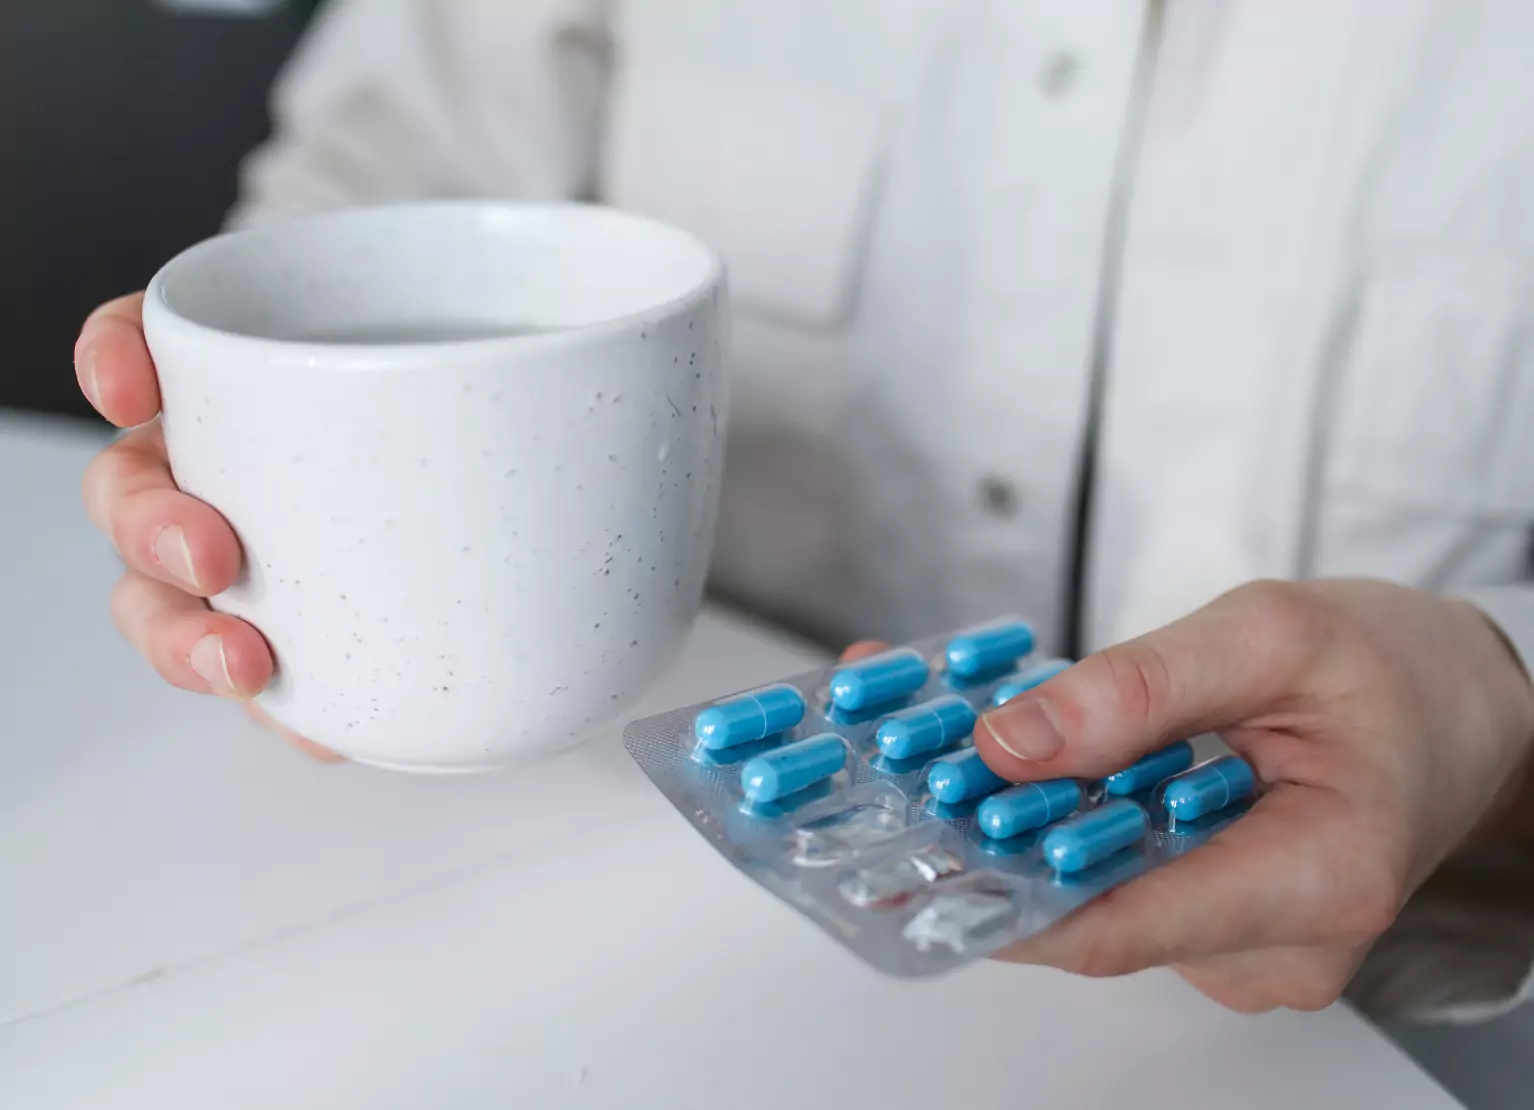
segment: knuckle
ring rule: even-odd
[[[1135,640],[1111,647],[1098,654],[1099,664],[1106,673],[1106,679],[1117,700],[1119,712],[1130,720],[1154,732],[1171,701],[1172,677],[1164,656],[1153,644],[1143,640]]]
[[[183,672],[185,657],[182,637],[173,614],[166,611],[155,596],[153,585],[138,572],[130,570],[119,578],[110,596],[109,607],[113,623],[126,641],[167,681],[182,688],[195,688],[187,685]]]
[[[1286,1008],[1304,1012],[1315,1012],[1323,1010],[1337,1002],[1341,996],[1346,983],[1331,977],[1294,980],[1287,984],[1284,994],[1280,1000]]]
[[[1181,977],[1200,993],[1222,1007],[1237,1013],[1250,1015],[1269,1012],[1279,1005],[1278,1001],[1258,985],[1241,975],[1215,971],[1196,965],[1181,965],[1175,968]]]
[[[121,556],[131,563],[142,566],[154,560],[148,552],[150,542],[144,526],[144,515],[140,499],[132,494],[118,491],[109,495],[105,503],[106,533]]]
[[[1330,622],[1333,618],[1323,600],[1303,584],[1276,580],[1259,580],[1240,587],[1227,596],[1239,609],[1239,616],[1253,649],[1261,655],[1272,673],[1285,675],[1292,681],[1311,664],[1331,633]]]
[[[151,616],[144,631],[141,652],[165,681],[179,688],[198,691],[205,689],[200,682],[189,681],[188,672],[186,637],[178,634],[177,622],[173,620],[155,619]]]
[[[135,509],[137,497],[146,487],[131,477],[134,461],[131,445],[121,441],[96,455],[87,467],[82,482],[82,493],[88,513],[93,522],[114,544],[120,552],[127,556],[140,516]]]
[[[130,634],[134,607],[134,596],[136,589],[136,580],[131,572],[119,577],[112,587],[108,603],[109,612],[116,628],[126,637],[133,638]]]
[[[1106,978],[1119,976],[1141,969],[1129,958],[1130,954],[1122,946],[1104,938],[1087,938],[1075,949],[1063,964],[1062,969],[1087,978]]]
[[[1354,940],[1368,940],[1377,937],[1390,927],[1399,913],[1401,900],[1394,882],[1377,878],[1355,884],[1343,901],[1336,918],[1341,936]]]
[[[109,447],[93,457],[87,466],[81,480],[81,495],[89,518],[96,527],[104,533],[110,530],[109,514],[112,503],[112,493],[117,466],[116,447]]]
[[[1300,584],[1278,580],[1258,580],[1239,587],[1229,595],[1233,601],[1238,601],[1258,625],[1287,642],[1307,641],[1313,637],[1318,627],[1320,612],[1315,598]]]
[[[130,534],[132,530],[133,516],[130,503],[120,496],[112,496],[107,499],[104,508],[107,535],[119,553],[126,558],[131,554]]]
[[[152,589],[144,588],[141,592],[136,589],[132,604],[127,616],[131,631],[143,654],[158,666],[167,654],[167,616],[159,599],[154,596]]]

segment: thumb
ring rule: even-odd
[[[975,745],[990,768],[1011,781],[1107,775],[1176,740],[1239,724],[1267,710],[1293,691],[1319,637],[1324,614],[1304,585],[1264,582],[1238,588],[1185,618],[1150,633],[1091,655],[1033,690],[984,715],[974,731]]]

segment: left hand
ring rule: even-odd
[[[173,686],[239,701],[252,719],[313,758],[326,763],[342,762],[340,755],[293,733],[272,719],[252,698],[266,686],[275,668],[270,646],[256,628],[232,616],[211,610],[206,600],[228,588],[240,572],[244,556],[232,527],[216,510],[179,490],[172,475],[159,416],[161,400],[157,374],[142,331],[142,293],[101,304],[85,321],[75,347],[76,374],[81,390],[101,415],[117,426],[132,429],[97,454],[84,476],[83,493],[89,518],[108,537],[127,566],[110,599],[113,621],[125,637]]]
[[[1214,731],[1255,768],[1264,793],[1252,810],[1200,848],[1094,900],[1053,927],[1001,954],[1003,958],[1105,977],[1168,964],[1210,998],[1236,1010],[1319,1009],[1336,1000],[1371,946],[1417,887],[1517,787],[1534,743],[1534,687],[1492,622],[1471,605],[1380,582],[1339,580],[1304,583],[1261,582],[1239,588],[1179,622],[1093,655],[981,719],[974,740],[988,765],[1012,781],[1105,775],[1172,741]]]

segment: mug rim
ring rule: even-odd
[[[146,287],[143,305],[145,330],[155,327],[224,345],[258,348],[280,362],[301,362],[309,366],[344,364],[346,368],[391,368],[439,360],[445,355],[471,358],[559,345],[629,330],[641,323],[679,315],[724,285],[726,268],[717,250],[695,234],[668,222],[612,206],[578,202],[523,202],[511,200],[444,199],[336,208],[285,219],[273,223],[224,231],[181,250],[161,266]],[[595,216],[638,224],[681,240],[699,252],[705,263],[701,277],[681,293],[628,313],[574,324],[508,334],[400,342],[336,342],[254,335],[197,321],[176,308],[167,296],[166,286],[179,270],[197,261],[201,255],[246,237],[302,234],[306,226],[366,216],[387,220],[390,216],[434,211],[548,217]]]

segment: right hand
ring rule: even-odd
[[[231,526],[214,508],[177,490],[171,473],[159,419],[160,389],[141,325],[142,293],[104,303],[88,316],[75,347],[75,369],[81,389],[98,412],[116,426],[131,429],[93,459],[83,480],[84,501],[92,522],[109,537],[128,568],[113,590],[110,609],[117,628],[168,682],[180,688],[241,701],[250,716],[314,758],[333,763],[342,757],[279,726],[250,699],[264,688],[273,673],[273,656],[266,641],[253,625],[210,609],[205,599],[229,587],[241,569],[242,551]]]

